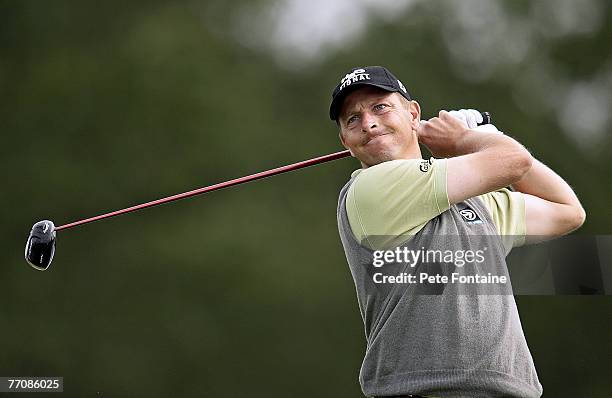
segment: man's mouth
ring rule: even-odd
[[[377,140],[379,138],[388,134],[389,133],[384,133],[382,134],[378,134],[374,136],[373,136],[366,141],[366,145],[373,141]]]

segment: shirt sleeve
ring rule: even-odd
[[[365,246],[378,249],[388,248],[400,243],[397,239],[416,234],[430,220],[450,208],[447,191],[446,179],[447,159],[433,159],[427,160],[419,159],[397,160],[385,162],[360,171],[357,175],[347,194],[346,205],[349,222],[354,235]]]
[[[488,209],[495,225],[498,233],[504,237],[503,240],[508,252],[513,247],[517,247],[523,245],[525,241],[526,230],[525,211],[525,200],[523,194],[519,192],[513,192],[508,189],[503,189],[496,191],[481,195],[479,197]]]

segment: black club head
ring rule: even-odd
[[[43,271],[47,269],[50,265],[54,256],[56,237],[55,227],[52,221],[44,220],[34,224],[28,238],[25,249],[25,259],[35,269]]]

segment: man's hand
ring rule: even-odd
[[[473,129],[479,126],[479,124],[483,123],[483,118],[482,113],[474,109],[461,109],[457,111],[456,110],[450,111],[450,115],[463,122],[468,128]]]
[[[420,127],[417,133],[419,142],[427,147],[435,157],[452,157],[458,155],[458,142],[464,138],[469,128],[467,124],[452,116],[448,111],[441,110],[438,117],[431,118],[427,121],[421,121]]]
[[[482,113],[477,110],[473,109],[461,109],[457,111],[454,110],[449,112],[451,116],[452,116],[464,123],[469,129],[480,131],[488,132],[492,132],[502,134],[494,125],[489,123],[480,125],[484,122]]]

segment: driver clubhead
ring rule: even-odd
[[[55,252],[56,236],[55,227],[52,221],[44,220],[34,224],[28,238],[25,249],[25,260],[34,268],[41,271],[47,270],[52,261]]]

